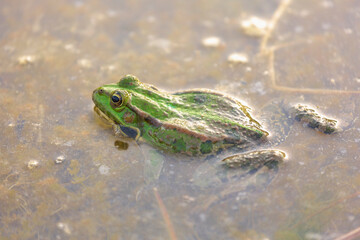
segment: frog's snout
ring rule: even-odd
[[[96,96],[98,93],[99,88],[98,88],[94,90],[92,94],[92,99],[94,103],[95,101]]]
[[[102,94],[104,90],[102,89],[104,88],[100,87],[96,89],[93,91],[93,96],[96,94]]]
[[[103,87],[98,87],[100,88],[95,89],[92,94],[92,100],[95,102],[98,96],[104,94],[104,90]]]

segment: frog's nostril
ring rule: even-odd
[[[98,95],[103,93],[103,89],[102,88],[98,88],[94,90],[92,96],[92,100],[95,102]]]
[[[103,88],[99,87],[101,88],[98,88],[93,91],[93,95],[98,94],[103,94],[104,92]]]

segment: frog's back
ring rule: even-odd
[[[212,132],[216,129],[216,134],[222,133],[227,135],[232,138],[242,140],[248,137],[255,140],[263,137],[267,135],[267,132],[262,129],[260,124],[249,114],[250,108],[240,102],[236,99],[222,93],[217,92],[205,89],[197,89],[174,93],[174,95],[181,99],[184,104],[181,105],[188,111],[192,113],[187,115],[187,120],[191,121],[195,120],[206,123],[209,127],[208,131]]]
[[[258,144],[266,139],[267,132],[261,129],[260,125],[256,120],[252,118],[249,112],[249,108],[235,99],[220,93],[203,89],[198,89],[170,94],[170,100],[163,99],[163,101],[158,101],[159,104],[168,108],[176,112],[177,114],[169,112],[167,117],[162,119],[162,128],[152,129],[150,133],[153,139],[161,139],[163,145],[165,142],[170,147],[180,145],[181,149],[191,149],[192,154],[208,153],[232,146],[236,146],[242,149],[248,148]],[[161,118],[161,115],[154,118]]]

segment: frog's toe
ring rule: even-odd
[[[261,166],[266,166],[270,168],[271,168],[282,162],[286,159],[286,153],[282,151],[278,150],[258,150],[260,151],[255,151],[238,154],[228,157],[222,160],[227,167],[234,168],[244,168],[257,169],[263,167]]]

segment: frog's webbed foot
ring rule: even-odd
[[[254,170],[261,168],[262,166],[266,166],[269,168],[273,168],[286,159],[286,155],[285,152],[278,150],[258,150],[260,151],[255,151],[238,154],[228,157],[222,160],[227,167],[232,168],[240,168]]]

